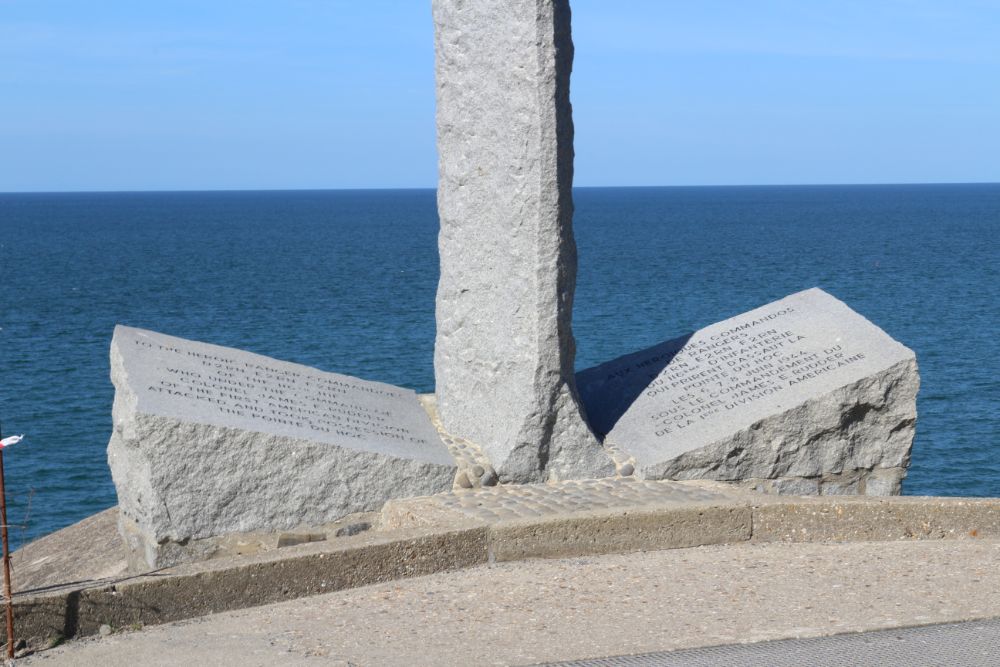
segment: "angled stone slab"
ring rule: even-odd
[[[909,462],[914,433],[919,382],[915,354],[843,303],[819,289],[810,289],[673,340],[578,373],[578,384],[593,426],[611,443],[634,456],[637,475],[650,479],[777,480],[769,490],[797,493],[865,493],[881,495],[896,494]]]
[[[211,555],[211,538],[230,533],[289,529],[302,525],[321,525],[352,513],[376,510],[388,499],[450,491],[457,468],[413,391],[285,362],[244,351],[181,339],[146,330],[117,326],[111,346],[111,376],[116,390],[108,457],[119,500],[122,531],[137,560],[153,568]]]
[[[578,260],[572,230],[573,123],[569,98],[569,81],[573,55],[569,3],[565,0],[433,0],[436,35],[437,120],[441,274],[437,297],[437,335],[435,347],[436,396],[441,419],[448,432],[476,443],[484,449],[503,481],[524,482],[609,475],[614,467],[582,417],[574,384],[574,345],[570,321]]]

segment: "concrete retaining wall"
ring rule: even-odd
[[[467,520],[457,525],[375,531],[332,541],[305,544],[265,553],[186,565],[138,576],[85,581],[15,595],[16,635],[40,646],[56,638],[94,634],[102,624],[122,628],[161,623],[398,579],[453,570],[498,561],[577,556],[745,542],[798,542],[942,539],[1000,539],[1000,499],[896,498],[786,498],[754,495],[750,498],[649,509],[584,511],[561,516],[486,523]]]

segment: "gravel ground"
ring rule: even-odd
[[[741,544],[632,554],[498,564],[367,587],[75,642],[18,661],[18,665],[99,665],[109,667],[140,665],[381,665],[524,664],[848,632],[956,621],[1000,617],[1000,541],[967,540],[830,544]]]

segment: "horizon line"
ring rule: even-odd
[[[0,195],[117,194],[199,193],[297,192],[330,192],[427,191],[437,190],[437,186],[410,186],[398,187],[376,186],[363,186],[361,187],[305,187],[223,188],[97,189],[43,190],[0,190]],[[1000,181],[940,181],[914,182],[883,182],[861,183],[840,182],[826,183],[784,183],[702,184],[638,185],[574,185],[572,189],[641,189],[690,188],[783,188],[806,187],[867,187],[912,186],[973,185],[1000,185]]]

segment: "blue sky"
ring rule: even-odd
[[[433,46],[430,0],[117,1],[0,0],[0,191],[61,190],[421,187],[435,186]],[[1000,181],[1000,3],[971,0],[768,1],[578,0],[573,2],[576,57],[572,88],[577,134],[577,185],[656,185]]]

